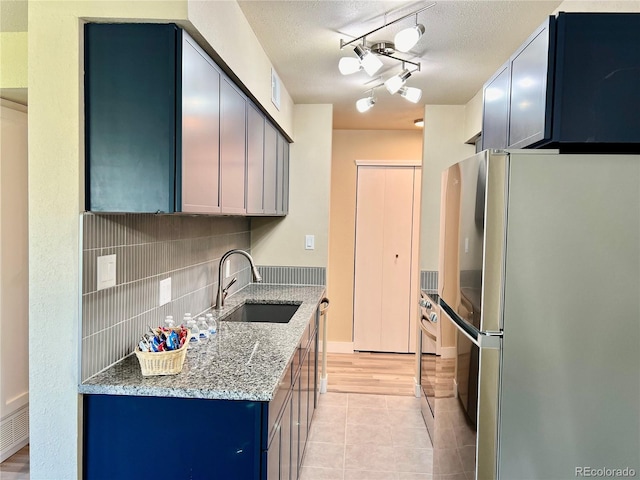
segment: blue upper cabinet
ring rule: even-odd
[[[558,47],[555,81],[553,140],[560,143],[580,143],[631,145],[640,143],[640,13],[577,13],[573,14],[559,14],[557,31]],[[638,152],[638,147],[625,149]]]
[[[176,200],[176,152],[179,148],[180,140],[177,124],[177,95],[178,29],[174,25],[112,24],[86,24],[85,29],[85,100],[86,210],[102,212],[174,212]]]
[[[640,73],[640,14],[626,13],[561,13],[556,17],[550,17],[538,28],[484,86],[483,137],[483,148],[559,148],[565,151],[636,151],[640,140]]]

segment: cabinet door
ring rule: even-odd
[[[263,115],[254,107],[248,104],[247,111],[247,185],[246,198],[247,214],[254,215],[258,215],[264,212],[263,204],[264,178],[264,135],[265,121]]]
[[[289,211],[289,188],[290,166],[290,161],[289,159],[290,147],[289,143],[285,139],[284,146],[284,167],[283,190],[283,215],[287,215]]]
[[[300,392],[299,431],[299,454],[301,458],[303,456],[308,437],[309,429],[309,370],[308,349],[304,353],[304,358],[301,365],[299,383],[300,381]]]
[[[483,93],[482,149],[501,149],[506,148],[507,144],[509,109],[510,71],[510,65],[507,61],[498,71],[484,86]]]
[[[211,58],[183,31],[182,50],[182,166],[181,211],[191,213],[220,213],[219,188],[219,144],[220,132],[219,128],[220,108],[219,97],[220,75]]]
[[[310,342],[310,353],[311,371],[312,369],[311,377],[312,381],[311,390],[313,398],[313,401],[310,405],[310,417],[312,418],[318,404],[319,386],[320,386],[318,350],[318,331],[316,326],[316,328]],[[317,320],[318,315],[316,317]]]
[[[277,170],[276,187],[276,211],[277,215],[284,215],[284,192],[285,170],[285,145],[286,141],[282,135],[278,133],[277,138],[277,165],[276,172]]]
[[[291,437],[291,479],[297,479],[299,470],[301,466],[301,452],[299,446],[300,413],[300,386],[299,375],[294,384],[292,391],[292,414]]]
[[[245,186],[246,152],[245,134],[246,130],[246,102],[244,96],[223,77],[220,86],[220,107],[221,111],[220,122],[220,174],[221,196],[221,212],[228,214],[242,214],[246,213],[245,202]]]
[[[553,81],[549,77],[553,63],[550,59],[550,30],[555,27],[555,20],[549,19],[535,32],[511,58],[511,77],[510,116],[508,142],[509,148],[522,148],[549,137],[551,133],[551,96],[548,92],[548,84]]]
[[[282,432],[281,425],[277,425],[275,434],[268,449],[267,456],[267,480],[280,480],[280,469],[281,465],[280,458],[281,434]]]
[[[264,157],[264,192],[263,199],[264,213],[267,215],[276,215],[277,161],[278,134],[274,126],[265,121]]]
[[[286,402],[281,421],[281,435],[280,458],[280,476],[281,480],[290,480],[290,474],[292,467],[292,424],[291,420],[292,410],[292,400],[293,396],[290,396]]]
[[[175,207],[176,138],[180,136],[176,129],[176,72],[178,29],[173,25],[129,24],[85,24],[85,140],[86,210],[98,212],[173,212]]]

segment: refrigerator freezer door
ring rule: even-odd
[[[510,159],[509,206],[505,279],[504,326],[499,431],[499,478],[507,480],[526,479],[568,479],[578,477],[576,468],[640,469],[640,320],[640,156],[616,155],[520,155],[513,153]]]

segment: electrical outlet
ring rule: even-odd
[[[97,257],[97,290],[100,290],[112,287],[116,285],[116,254],[108,255]]]
[[[159,284],[159,306],[161,306],[171,302],[171,277],[160,281]]]
[[[228,260],[226,260],[224,266],[224,277],[227,278],[231,275],[230,268],[230,261]]]

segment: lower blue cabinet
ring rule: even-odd
[[[231,478],[241,480],[260,479],[263,447],[263,433],[266,429],[265,403],[242,401],[108,395],[84,395],[83,478],[88,480],[97,479],[127,479],[152,478],[225,480]]]

